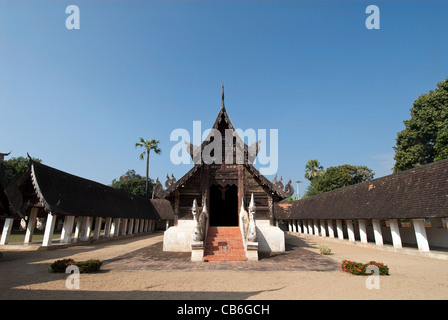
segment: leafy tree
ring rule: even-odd
[[[141,196],[145,196],[146,180],[144,177],[136,173],[135,170],[129,170],[117,179],[113,179],[111,186],[117,189],[122,190],[135,195]],[[149,185],[149,192],[152,192],[153,187],[154,183],[150,178]]]
[[[330,167],[322,174],[316,178],[312,180],[306,191],[306,196],[311,196],[319,194],[325,192],[334,190],[359,183],[365,181],[373,179],[374,175],[371,169],[365,166],[357,166],[345,164],[343,165],[334,167]]]
[[[10,159],[4,161],[4,167],[6,174],[7,179],[9,182],[13,180],[17,175],[23,171],[29,166],[30,162],[29,158],[26,158],[21,156],[19,157],[14,157]],[[37,158],[33,158],[32,157],[33,161],[41,163],[42,161],[43,160]]]
[[[318,159],[313,159],[315,160],[308,160],[305,167],[305,178],[311,181],[316,178],[320,176],[324,173],[324,169],[322,165],[321,167],[319,160],[318,162]]]
[[[394,173],[443,159],[448,158],[448,78],[442,82],[438,82],[436,90],[430,90],[428,94],[424,94],[418,97],[414,102],[411,112],[411,120],[404,120],[405,129],[397,133],[394,160],[395,158]]]
[[[146,179],[145,192],[145,196],[148,197],[149,172],[149,163],[150,151],[152,150],[157,154],[161,154],[161,151],[158,146],[159,142],[158,140],[146,140],[140,137],[140,139],[135,145],[135,147],[142,147],[146,149],[145,151],[141,153],[139,157],[143,160],[146,152]]]

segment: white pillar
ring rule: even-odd
[[[360,240],[362,243],[366,243],[368,242],[367,237],[366,225],[366,221],[363,219],[359,219],[358,222],[359,226]]]
[[[129,218],[128,228],[128,232],[126,233],[130,235],[133,234],[134,220],[134,219],[135,218],[131,218],[130,220]]]
[[[28,222],[27,224],[25,238],[24,243],[30,243],[32,240],[33,235],[35,227],[37,214],[38,212],[38,208],[33,207],[30,212],[30,216],[28,218]]]
[[[381,228],[380,220],[376,219],[373,219],[372,221],[374,233],[375,241],[376,245],[383,245],[383,238]]]
[[[75,217],[76,216],[65,216],[64,221],[63,227],[61,233],[61,238],[60,238],[62,243],[67,243],[71,242],[71,236],[72,234]]]
[[[287,220],[288,227],[288,231],[291,232],[292,230],[291,220]]]
[[[354,229],[353,225],[353,221],[351,220],[346,220],[347,228],[347,232],[349,240],[350,241],[355,241]]]
[[[298,233],[302,233],[303,232],[302,229],[302,222],[301,220],[297,220],[297,229]]]
[[[297,224],[296,226],[297,221],[296,220],[292,220],[292,231],[296,233],[297,231]]]
[[[121,230],[120,234],[122,235],[126,235],[127,234],[127,230],[128,222],[129,219],[122,219],[121,224]]]
[[[82,220],[82,224],[81,231],[80,239],[81,241],[85,241],[89,239],[90,235],[92,222],[92,218],[88,216],[84,216]]]
[[[319,230],[318,226],[319,222],[318,221],[320,220],[314,219],[313,220],[314,230],[314,234],[317,235],[319,235]]]
[[[52,241],[54,230],[56,219],[57,216],[50,213],[48,213],[47,218],[46,225],[44,233],[43,241],[42,246],[50,246],[52,243]]]
[[[14,220],[13,218],[6,218],[4,224],[2,234],[0,241],[0,244],[3,245],[8,244],[12,229]]]
[[[138,234],[139,232],[139,225],[140,219],[134,219],[134,234]]]
[[[83,219],[83,217],[79,216],[77,217],[76,218],[76,224],[75,229],[74,238],[79,238],[81,230],[82,223]]]
[[[397,248],[402,248],[402,243],[400,234],[399,229],[399,227],[397,219],[389,219],[390,226],[393,244],[394,247]]]
[[[96,217],[95,222],[95,226],[93,238],[94,240],[98,240],[100,236],[102,224],[102,217]]]
[[[140,219],[140,233],[143,233],[144,229],[144,219]]]
[[[337,230],[338,238],[342,240],[343,239],[344,239],[343,233],[342,222],[341,220],[336,220],[337,228]]]
[[[166,223],[166,230],[168,230],[170,223],[170,222],[167,218]]]
[[[303,232],[304,234],[308,234],[308,231],[307,220],[302,220],[303,222]]]
[[[327,221],[328,229],[329,237],[332,238],[336,237],[335,236],[333,222],[334,221],[330,219]]]
[[[427,237],[423,219],[412,219],[414,226],[415,234],[417,242],[418,247],[420,251],[424,251],[425,252],[430,251],[429,244]]]
[[[107,217],[105,223],[105,232],[104,234],[105,238],[109,238],[110,236],[111,229],[112,219],[111,217]]]
[[[114,227],[113,232],[113,236],[115,237],[119,235],[120,225],[120,218],[114,218],[113,221],[113,225]]]
[[[312,221],[311,219],[308,219],[307,224],[308,222],[308,233],[312,235],[313,234],[313,230]]]
[[[321,219],[320,222],[320,227],[321,235],[322,237],[326,237],[327,236],[326,233],[325,220]]]

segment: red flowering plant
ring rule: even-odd
[[[345,260],[343,260],[341,266],[342,271],[350,273],[356,275],[368,275],[375,274],[374,266],[378,268],[378,272],[377,275],[389,275],[389,268],[381,262],[371,261],[365,264],[357,262]]]
[[[93,259],[85,261],[76,261],[72,259],[68,258],[67,259],[63,259],[55,261],[55,262],[50,265],[50,271],[53,272],[60,273],[64,273],[67,267],[71,265],[73,265],[79,268],[79,272],[82,273],[90,273],[97,272],[100,268],[102,264],[102,261],[98,260],[93,260]]]

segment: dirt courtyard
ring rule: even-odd
[[[188,253],[160,253],[164,234],[157,233],[143,236],[53,250],[15,250],[0,248],[0,299],[178,299],[211,300],[218,299],[231,300],[254,299],[258,300],[339,299],[448,299],[448,261],[393,252],[328,240],[318,237],[286,234],[287,250],[286,254],[263,255],[258,262],[221,263],[217,262],[190,262]],[[49,273],[49,266],[53,261],[68,257],[78,260],[99,259],[104,261],[101,272],[94,274],[80,274],[80,290],[68,290],[65,284],[66,274]],[[390,275],[380,277],[379,289],[367,289],[365,277],[351,275],[340,271],[340,262],[345,259],[360,262],[377,261],[382,262],[390,268]],[[319,244],[326,244],[332,249],[332,256],[319,255]]]

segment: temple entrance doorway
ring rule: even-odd
[[[223,186],[212,185],[210,188],[210,226],[238,226],[238,189],[236,185],[221,187]]]

